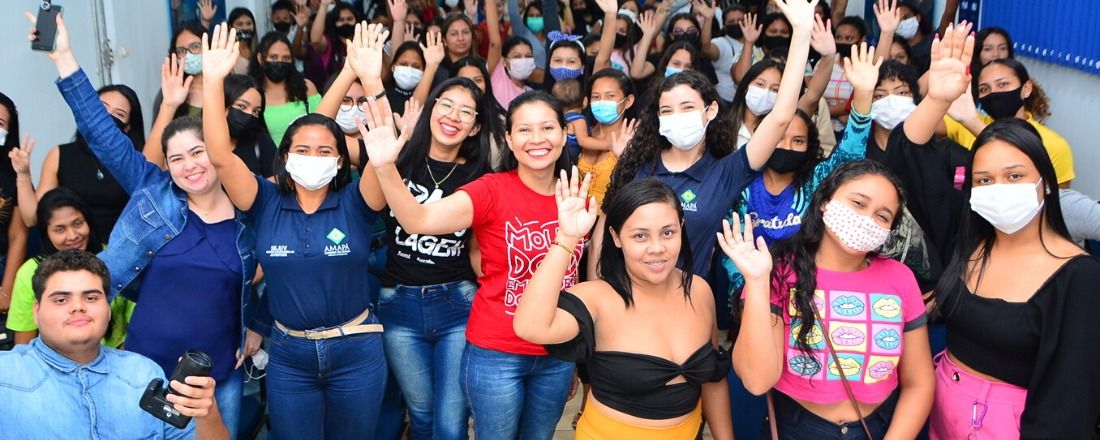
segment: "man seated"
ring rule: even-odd
[[[185,385],[173,380],[170,386],[180,394],[167,396],[179,412],[195,419],[185,429],[176,429],[139,408],[140,397],[152,379],[164,377],[161,368],[151,360],[135,353],[122,351],[100,345],[110,322],[110,305],[106,294],[110,282],[108,269],[94,254],[80,250],[64,250],[42,261],[33,276],[32,284],[35,297],[34,318],[40,333],[30,344],[18,346],[13,351],[0,353],[0,436],[7,438],[32,439],[85,438],[118,439],[154,438],[177,439],[229,439],[214,399],[215,381],[208,377],[187,377]]]

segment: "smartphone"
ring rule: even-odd
[[[50,52],[54,50],[56,33],[57,29],[56,22],[57,15],[61,13],[62,7],[59,5],[55,5],[48,1],[43,1],[38,11],[35,34],[37,38],[32,43],[33,50]]]

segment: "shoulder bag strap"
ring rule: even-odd
[[[860,423],[868,439],[871,440],[872,438],[868,425],[867,425],[859,405],[846,378],[846,373],[840,362],[830,337],[825,330],[824,320],[821,317],[816,306],[812,306],[816,318],[819,324],[822,328],[822,331],[833,361],[837,367],[839,375],[850,402],[853,408],[856,412],[859,418]]]

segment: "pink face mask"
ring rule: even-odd
[[[823,221],[826,227],[846,246],[858,252],[870,252],[883,246],[891,230],[879,226],[872,217],[862,215],[856,212],[846,203],[836,200],[832,200],[826,206],[823,216]]]

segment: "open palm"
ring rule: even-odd
[[[741,222],[737,216],[733,216],[733,223],[732,228],[728,220],[723,220],[722,232],[717,233],[718,243],[721,248],[737,267],[747,281],[765,282],[769,280],[773,263],[770,253],[762,236],[754,239],[752,221],[750,216],[746,214],[744,218],[744,228],[741,227]]]
[[[358,76],[362,78],[377,78],[381,76],[383,61],[383,46],[390,33],[380,24],[368,24],[364,22],[355,26],[354,36],[347,48],[347,61]]]
[[[594,197],[589,198],[588,193],[591,178],[591,174],[586,174],[583,180],[579,180],[579,172],[576,166],[572,166],[572,176],[567,176],[566,171],[562,170],[555,189],[555,194],[558,210],[559,229],[558,234],[574,237],[582,237],[588,233],[596,222],[596,205]]]
[[[239,47],[236,36],[236,30],[223,23],[215,26],[212,35],[204,33],[202,40],[203,49],[202,62],[204,80],[222,81],[237,64],[239,57]]]
[[[365,120],[357,120],[356,124],[359,130],[366,148],[371,165],[378,168],[395,163],[400,152],[410,135],[410,130],[403,128],[399,137],[397,133],[392,112],[387,99],[376,100],[372,98],[368,98],[367,110],[363,116]]]
[[[970,33],[971,25],[963,21],[958,25],[950,25],[945,32],[942,39],[933,40],[931,51],[931,61],[928,73],[928,97],[948,102],[952,102],[965,92],[971,81],[971,76],[968,70],[973,54],[974,38]]]
[[[853,49],[850,57],[844,59],[844,70],[845,76],[854,89],[861,90],[874,90],[879,74],[879,69],[883,61],[880,57],[876,62],[875,60],[875,47],[869,46],[865,42]]]

